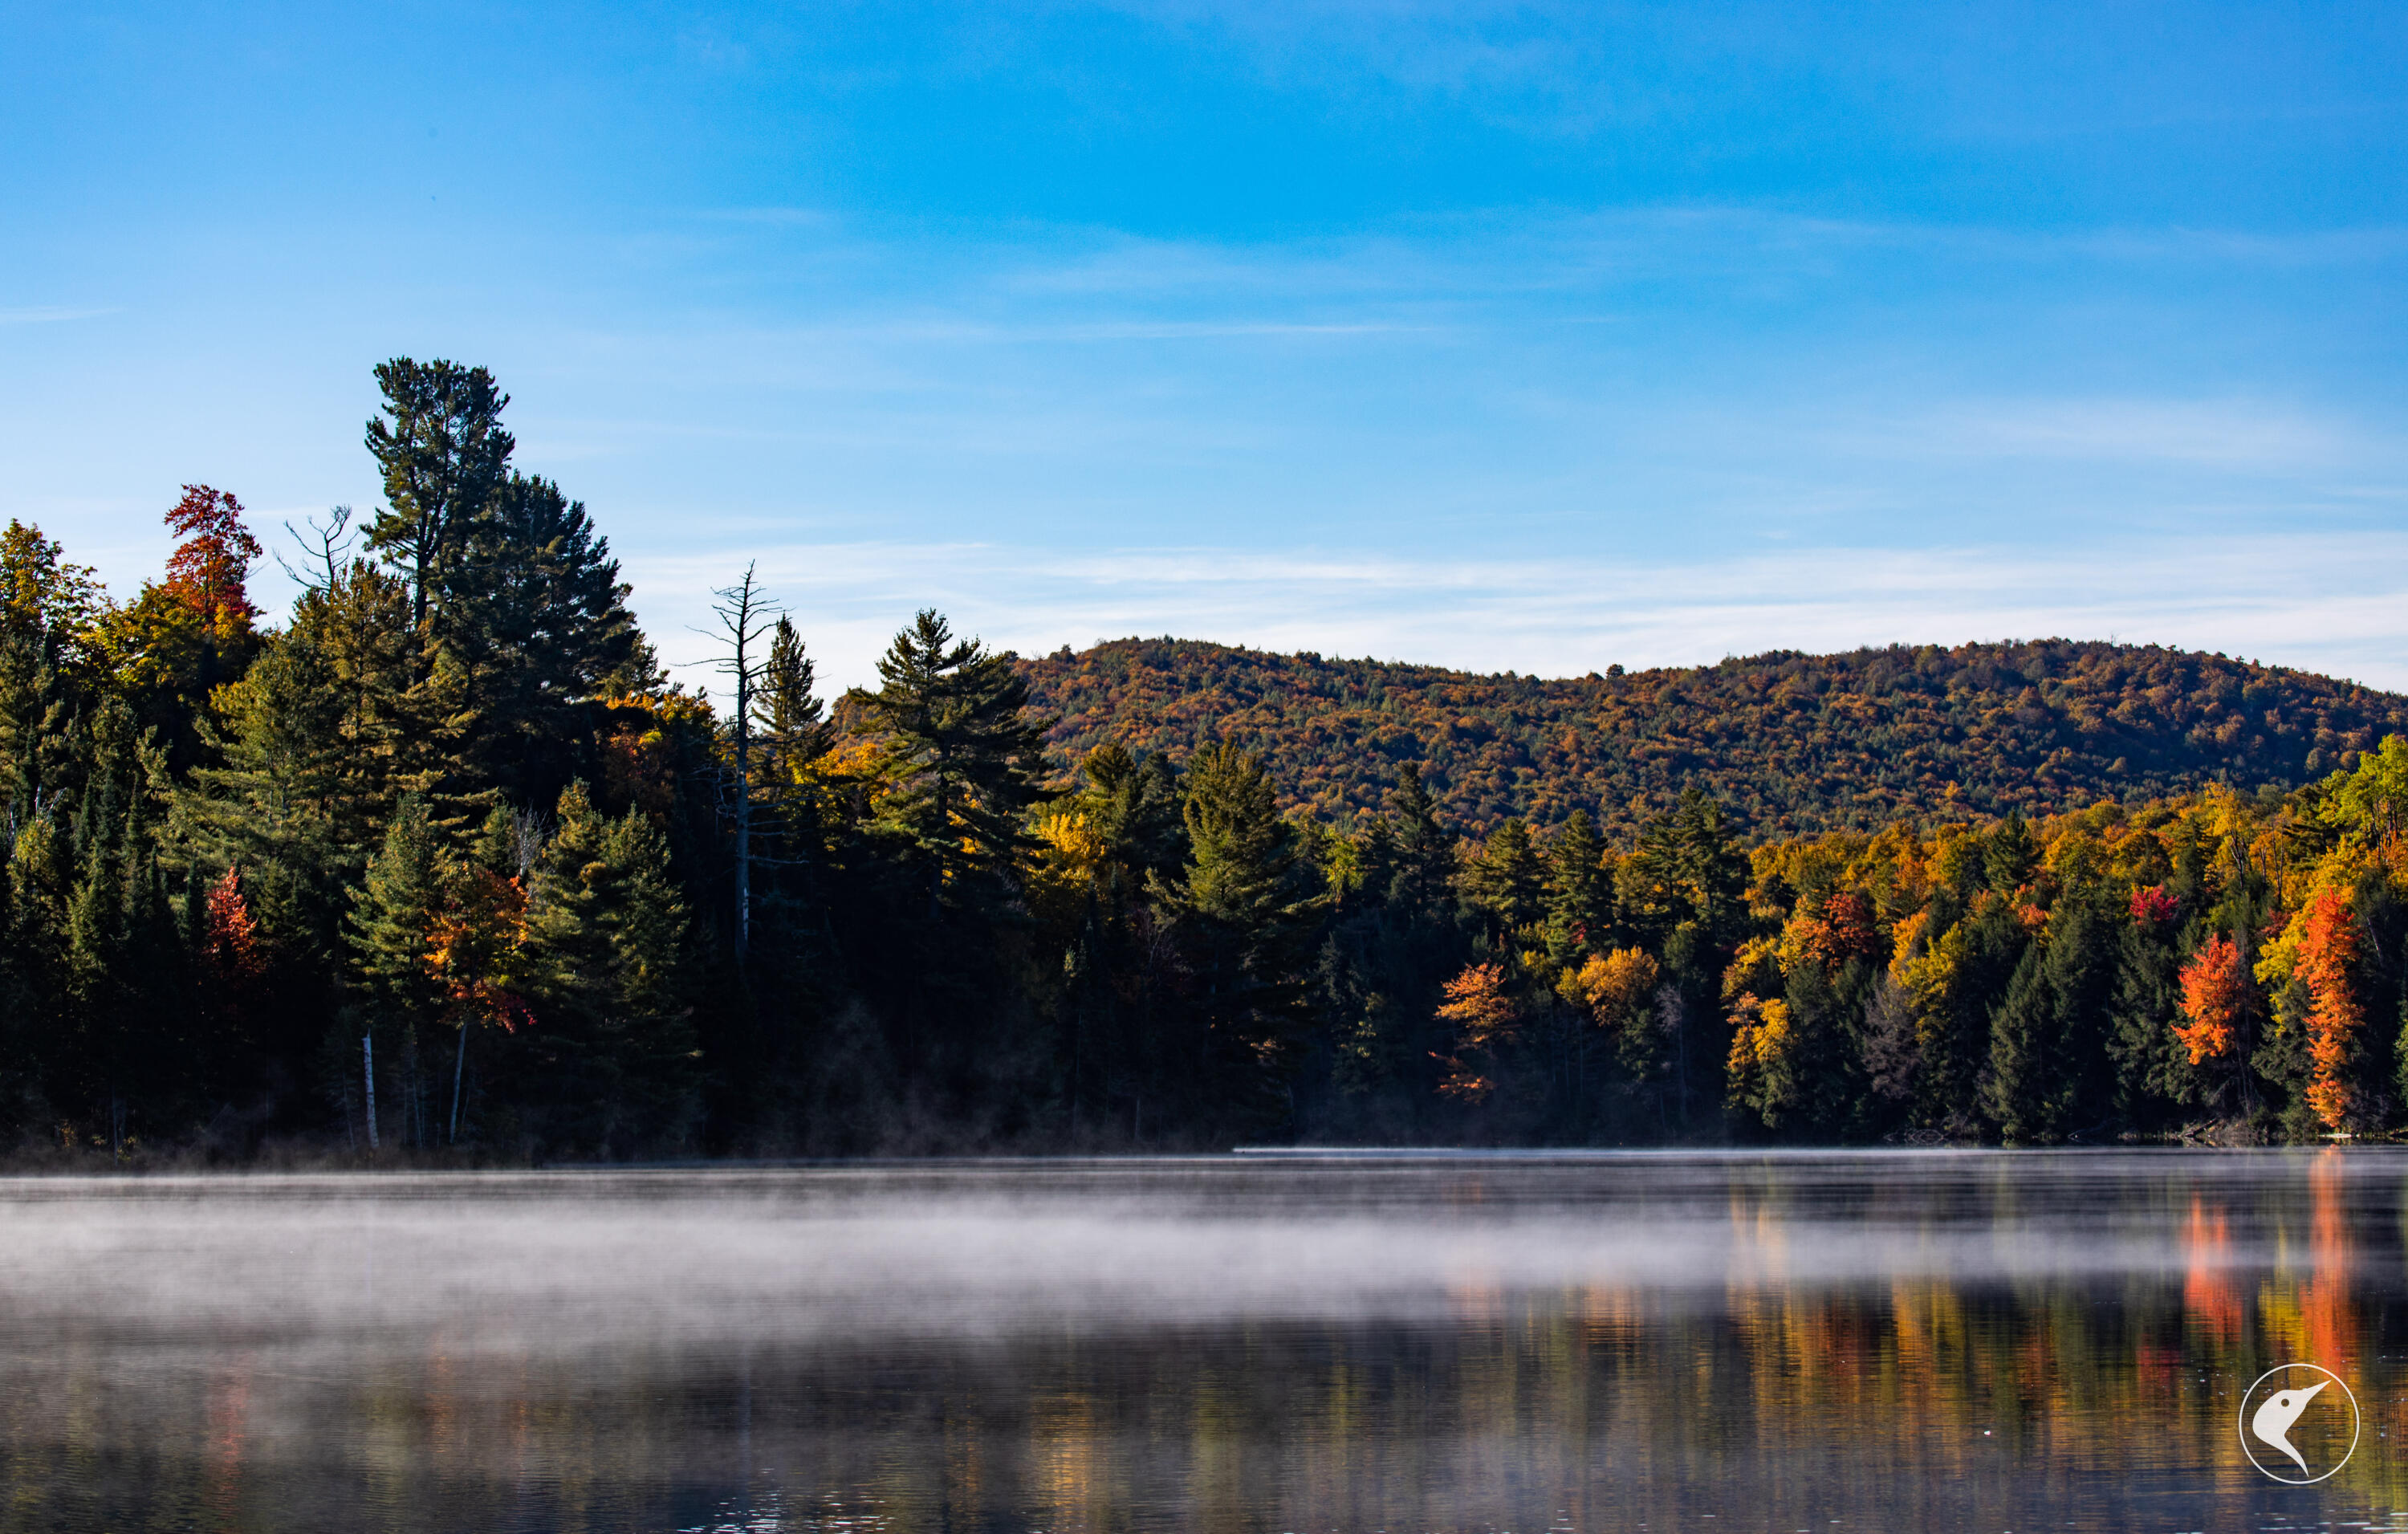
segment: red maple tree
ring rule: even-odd
[[[209,996],[219,1011],[229,1017],[239,1017],[251,990],[265,968],[260,924],[249,906],[236,867],[230,867],[208,888],[205,900],[200,960]]]
[[[2143,926],[2157,926],[2172,922],[2179,914],[2180,905],[2178,898],[2161,884],[2133,889],[2129,900],[2129,911],[2133,922]]]
[[[2239,949],[2229,937],[2219,934],[2201,946],[2180,972],[2181,1008],[2186,1021],[2172,1027],[2176,1038],[2187,1049],[2193,1066],[2223,1059],[2233,1048],[2247,998],[2249,978]]]
[[[167,528],[185,538],[167,561],[164,589],[195,612],[208,629],[222,635],[247,627],[259,611],[247,596],[246,581],[251,565],[260,556],[263,548],[241,522],[242,508],[234,495],[203,485],[186,484],[182,499],[165,515]]]

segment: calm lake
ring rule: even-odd
[[[1305,1156],[479,1176],[272,1177],[0,1182],[0,1529],[222,1530],[2232,1530],[2330,1526],[2407,1529],[2408,1154],[2335,1152]],[[2354,1453],[2319,1485],[2279,1485],[2245,1456],[2236,1416],[2254,1380],[2291,1361],[2331,1369],[2361,1409]]]

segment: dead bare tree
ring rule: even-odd
[[[725,647],[715,667],[734,679],[736,691],[733,722],[736,788],[735,796],[737,912],[736,956],[740,967],[749,950],[751,906],[752,823],[751,734],[754,687],[767,662],[760,657],[758,641],[771,630],[781,610],[759,591],[753,564],[749,564],[738,584],[716,590],[713,611],[719,620],[719,629],[710,635]]]
[[[287,576],[305,588],[331,591],[337,582],[343,559],[349,556],[355,535],[349,527],[354,511],[348,504],[331,507],[326,523],[322,525],[316,518],[306,519],[307,537],[289,521],[283,523],[286,530],[307,552],[305,556],[312,565],[322,565],[324,573],[322,586],[314,573],[304,575],[278,550],[273,555]]]

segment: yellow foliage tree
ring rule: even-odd
[[[1466,1101],[1482,1101],[1493,1094],[1497,1084],[1495,1069],[1497,1052],[1515,1038],[1519,1015],[1501,963],[1472,965],[1443,985],[1444,999],[1436,1015],[1455,1026],[1456,1043],[1439,1090],[1445,1095]],[[1466,1056],[1487,1056],[1484,1066]]]

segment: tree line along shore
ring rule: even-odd
[[[716,695],[670,681],[627,609],[628,588],[584,505],[516,464],[501,389],[482,368],[394,359],[367,434],[385,504],[311,522],[283,558],[303,587],[282,624],[265,624],[247,584],[265,551],[231,493],[190,485],[166,517],[179,542],[161,575],[121,601],[39,529],[13,520],[0,538],[0,785],[8,810],[0,936],[0,1147],[21,1166],[135,1167],[319,1159],[427,1164],[750,1155],[1207,1148],[1243,1141],[1510,1144],[2260,1141],[2387,1135],[2408,1122],[2402,968],[2408,968],[2408,746],[2389,695],[2214,658],[2073,644],[1770,658],[1696,671],[1541,683],[1146,640],[1024,661],[916,614],[878,663],[878,685],[823,699],[801,627],[741,570],[721,594]]]

